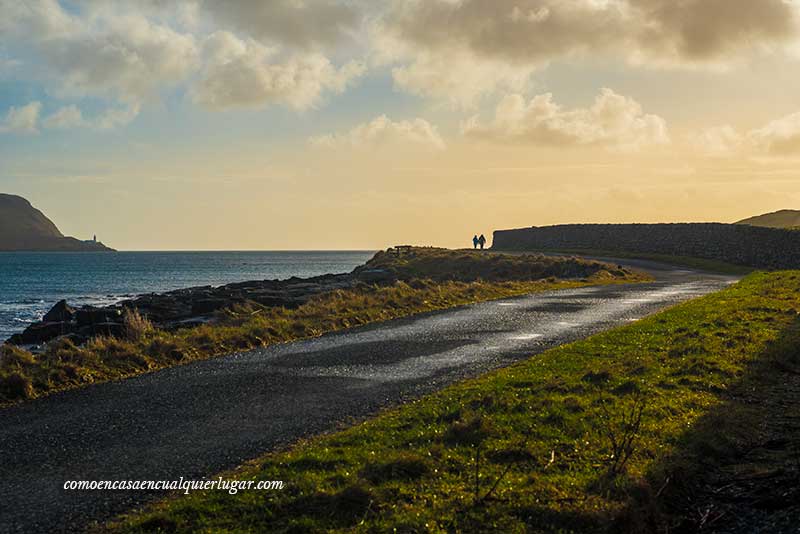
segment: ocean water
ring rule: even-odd
[[[58,300],[65,299],[73,306],[110,304],[142,293],[159,292],[195,286],[214,286],[243,281],[315,276],[330,273],[345,273],[369,259],[375,253],[368,251],[311,251],[293,252],[276,251],[272,252],[128,252],[106,253],[0,253],[0,343],[14,333],[22,331],[29,323],[39,320]]]

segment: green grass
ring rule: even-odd
[[[711,272],[726,274],[748,274],[757,270],[751,267],[732,264],[716,260],[684,256],[632,252],[596,249],[543,249],[530,252],[537,253],[569,254],[626,259],[638,259],[649,260]]]
[[[800,311],[800,271],[752,274],[734,287],[672,308],[634,324],[548,351],[507,368],[450,387],[340,432],[318,437],[252,461],[229,476],[244,479],[285,480],[287,488],[278,492],[201,492],[169,499],[109,526],[114,532],[214,532],[650,532],[681,522],[680,513],[695,512],[675,489],[696,485],[736,448],[736,438],[752,432],[753,417],[741,417],[755,389],[766,380],[781,381],[781,373],[800,366],[798,319]],[[623,468],[613,468],[611,434],[621,441],[630,436],[629,459]],[[642,409],[640,424],[636,424],[637,409]]]
[[[0,405],[43,396],[53,392],[136,375],[185,363],[263,346],[311,337],[338,330],[415,314],[483,301],[548,290],[579,287],[587,285],[642,281],[649,278],[641,273],[619,270],[604,264],[571,259],[555,261],[537,256],[491,258],[440,249],[416,249],[400,257],[381,252],[366,267],[395,270],[400,280],[392,285],[360,285],[352,289],[323,293],[296,309],[270,308],[251,303],[220,312],[217,323],[170,332],[154,328],[136,312],[126,314],[127,335],[123,338],[97,337],[80,347],[64,339],[50,343],[42,354],[34,354],[9,345],[0,346]],[[423,265],[428,276],[420,279],[409,272],[409,265]]]

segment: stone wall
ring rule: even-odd
[[[586,249],[696,257],[767,269],[800,269],[800,231],[715,223],[682,223],[678,224],[577,224],[494,231],[493,249],[506,250],[569,250]]]

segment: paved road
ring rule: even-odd
[[[190,364],[131,379],[63,393],[0,411],[0,532],[80,531],[94,520],[102,520],[152,499],[158,495],[132,492],[67,492],[61,488],[66,480],[166,480],[202,478],[237,465],[254,456],[302,437],[335,428],[352,417],[364,417],[386,406],[412,399],[463,378],[503,366],[550,348],[643,317],[669,305],[722,288],[736,278],[665,268],[643,261],[636,265],[652,269],[659,281],[640,285],[595,287],[549,292],[423,315],[318,338]]]

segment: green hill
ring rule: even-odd
[[[748,218],[737,222],[736,224],[740,224],[754,226],[776,228],[800,228],[800,210],[792,210],[787,209]]]
[[[58,229],[55,224],[40,211],[35,208],[25,199],[16,195],[0,194],[0,251],[108,251],[112,250],[98,242],[83,241],[70,237],[64,236]]]

